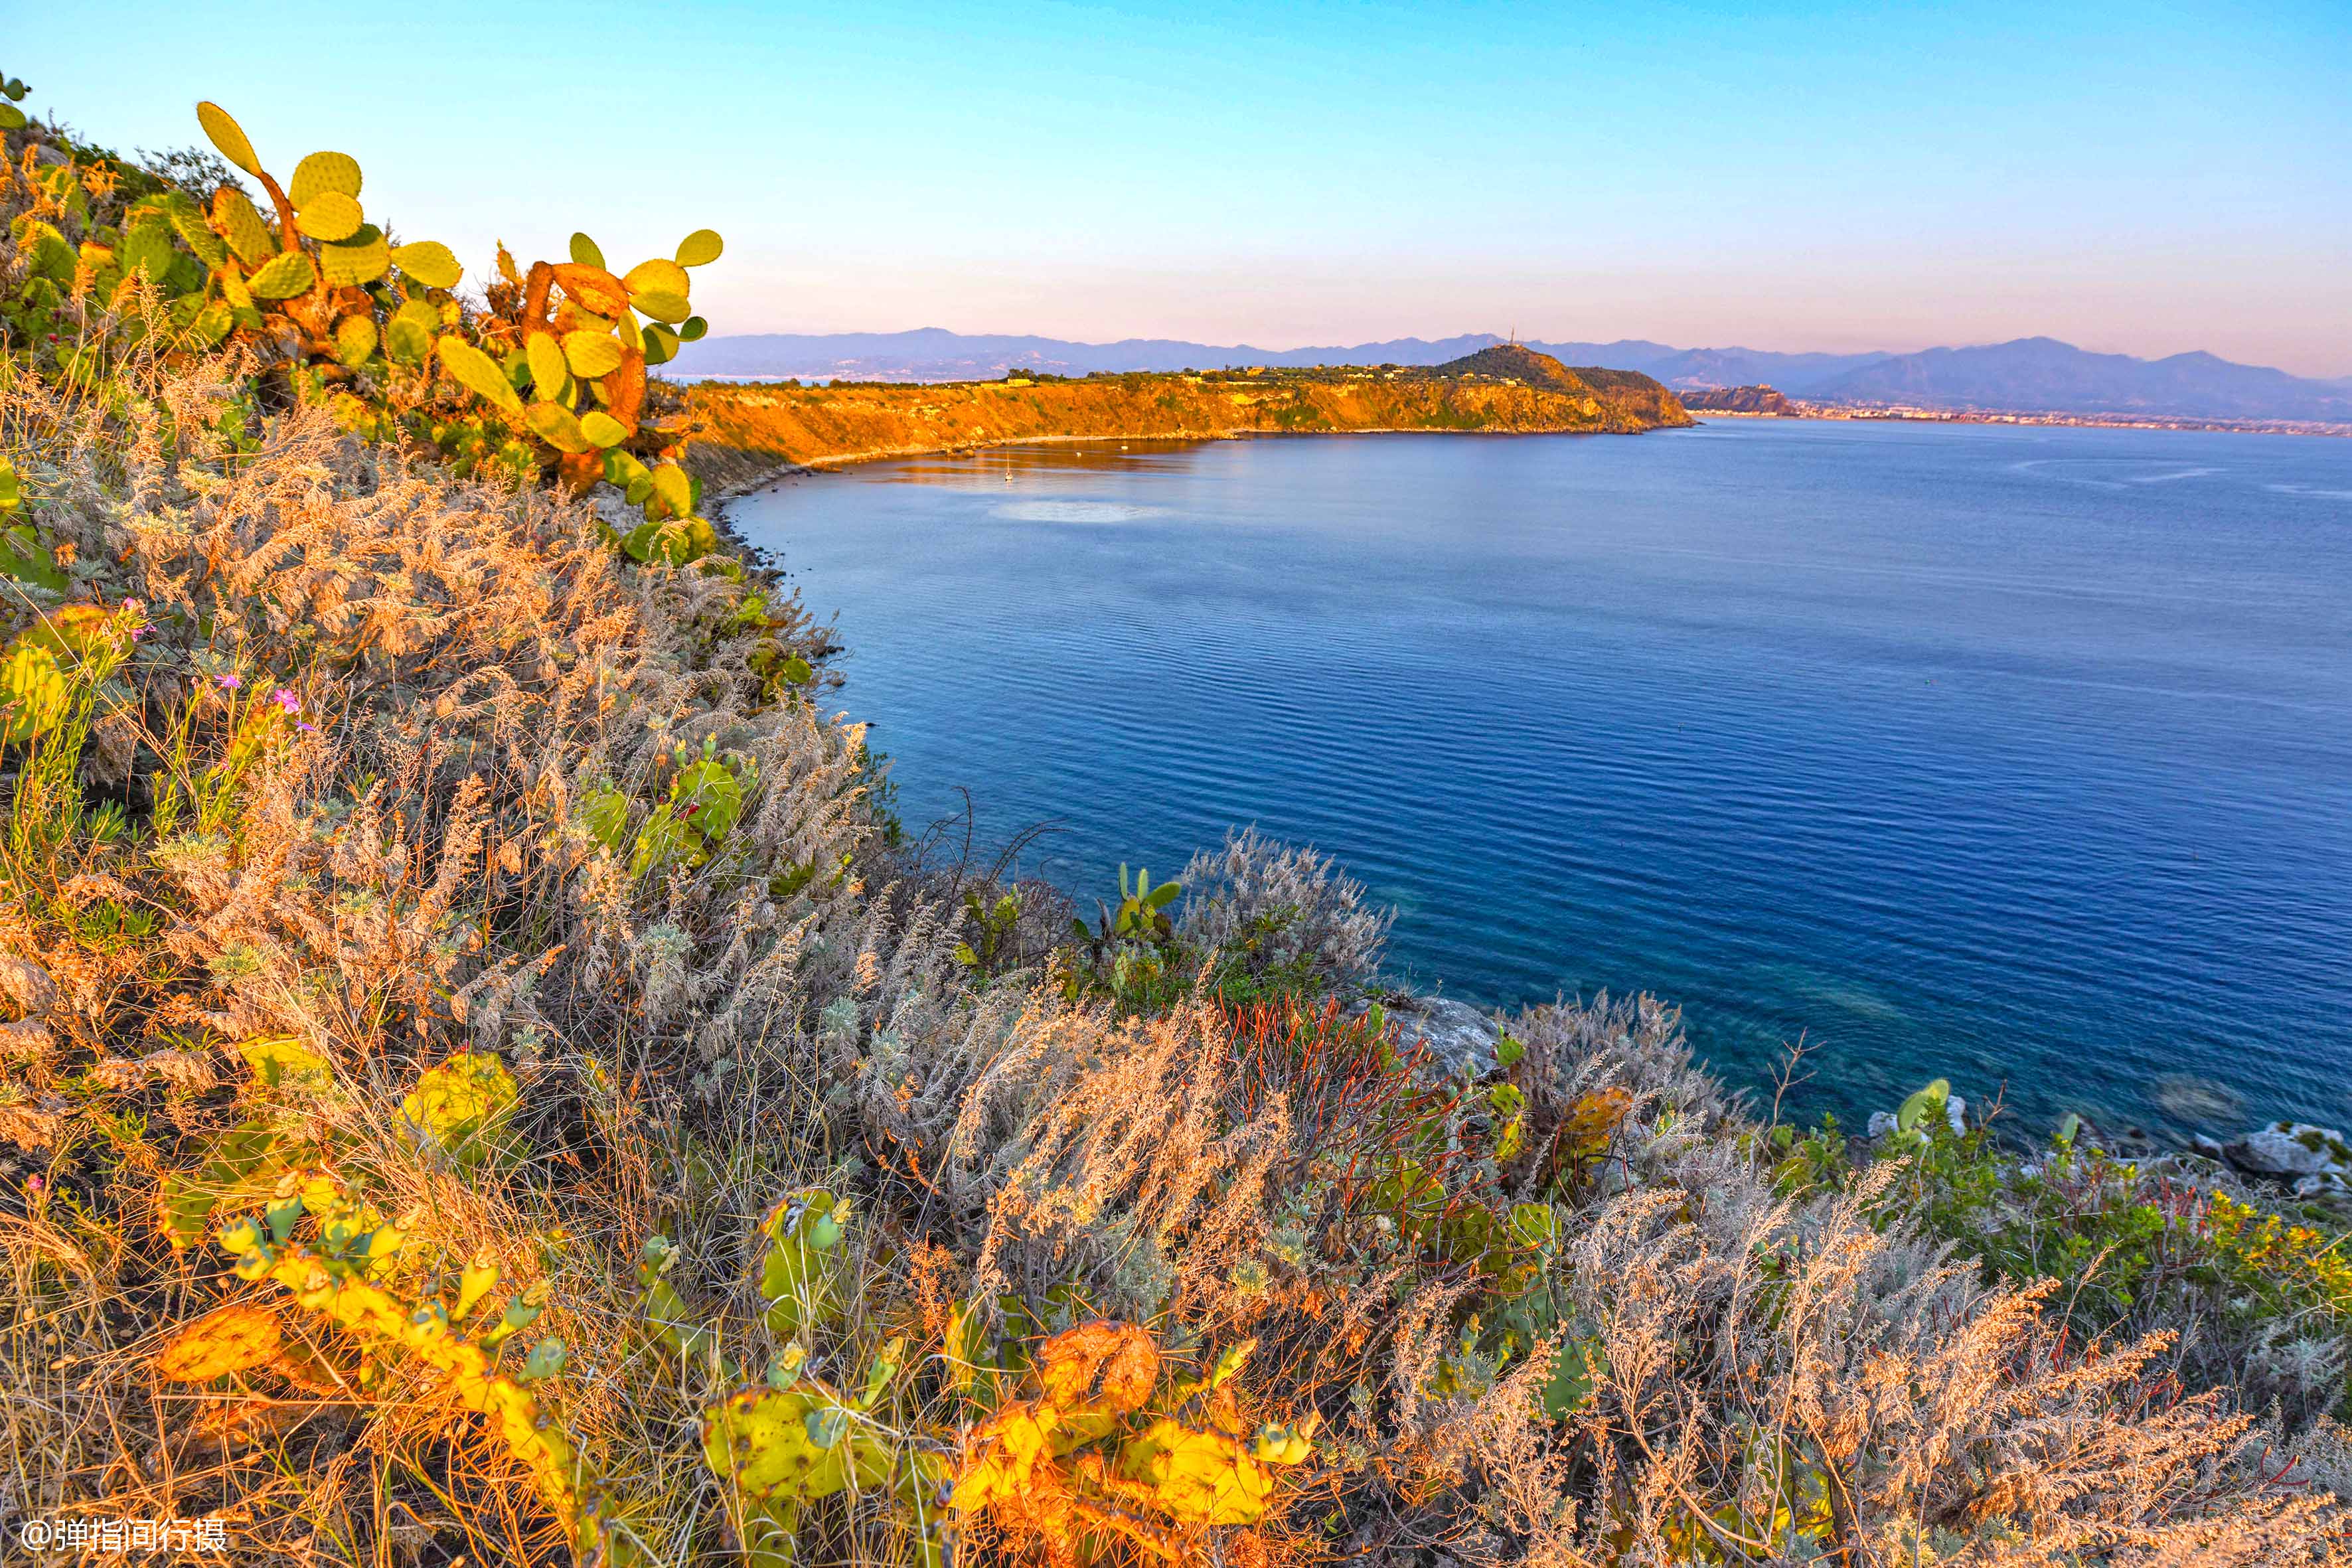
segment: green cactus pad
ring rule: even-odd
[[[454,334],[440,337],[436,348],[444,366],[451,377],[472,393],[511,415],[520,416],[523,405],[499,363],[478,348]]]
[[[20,639],[0,664],[0,699],[5,699],[5,719],[0,719],[0,737],[12,742],[25,742],[50,731],[63,721],[71,704],[71,692],[55,656],[47,648]]]
[[[690,317],[679,326],[677,334],[681,342],[694,342],[704,336],[708,329],[707,320],[698,315]]]
[[[215,195],[212,219],[213,227],[225,238],[229,249],[247,267],[257,267],[278,249],[277,237],[250,200],[241,192],[225,184]]]
[[[226,259],[227,248],[220,237],[207,226],[201,211],[191,205],[179,205],[171,209],[169,220],[174,231],[207,268],[219,268]]]
[[[372,318],[362,313],[343,318],[335,324],[334,332],[338,359],[344,365],[357,368],[374,353],[379,342],[378,331]]]
[[[457,287],[463,278],[463,268],[447,245],[434,241],[424,241],[399,246],[390,252],[391,260],[404,273],[426,288],[446,289]]]
[[[676,264],[682,268],[692,268],[706,265],[718,259],[723,251],[723,239],[714,229],[703,228],[689,234],[678,246],[675,257]]]
[[[600,410],[593,410],[580,417],[579,423],[582,432],[593,447],[603,449],[614,447],[628,437],[628,428],[613,416]]]
[[[619,366],[624,356],[623,345],[610,333],[583,330],[565,333],[562,342],[563,355],[572,374],[585,381],[607,374]]]
[[[311,153],[300,161],[289,185],[287,197],[299,208],[308,207],[319,195],[332,193],[356,199],[362,191],[362,171],[356,160],[344,153],[322,151]]]
[[[680,342],[678,335],[666,326],[653,325],[645,329],[643,333],[644,350],[648,365],[656,365],[667,363],[676,356]]]
[[[603,270],[607,268],[601,250],[586,234],[575,232],[570,238],[569,254],[572,261],[579,265]]]
[[[160,287],[180,254],[173,243],[171,224],[160,216],[152,216],[129,230],[121,252],[121,263],[125,275],[142,272]]]
[[[387,352],[393,359],[408,365],[421,364],[432,351],[434,341],[433,330],[404,317],[396,317],[388,324],[385,334]]]
[[[583,432],[581,421],[558,403],[543,400],[530,404],[524,412],[525,424],[536,434],[560,451],[569,454],[583,453],[592,449],[592,443]]]
[[[343,241],[358,231],[364,220],[362,207],[356,200],[345,194],[331,190],[317,193],[308,201],[300,205],[297,216],[297,224],[302,233],[311,238],[325,242]]]
[[[351,287],[371,282],[383,275],[390,266],[390,251],[380,230],[372,225],[363,225],[346,243],[321,245],[318,258],[322,274],[331,286]]]
[[[248,286],[255,298],[267,300],[278,300],[296,297],[309,291],[317,282],[317,274],[310,258],[300,252],[285,252],[273,258],[254,274]]]
[[[246,173],[259,177],[263,172],[251,143],[235,119],[217,104],[205,100],[196,106],[197,116],[209,139],[230,163]]]

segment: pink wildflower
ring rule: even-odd
[[[299,715],[302,710],[299,698],[291,689],[281,688],[274,689],[269,699],[289,715]]]
[[[217,686],[224,689],[236,689],[241,687],[241,679],[234,673],[221,674],[215,678]]]

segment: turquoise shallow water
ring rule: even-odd
[[[851,647],[840,700],[889,754],[910,827],[978,802],[983,838],[1047,817],[1062,825],[1024,866],[1091,900],[1128,860],[1170,870],[1234,822],[1322,847],[1399,910],[1391,966],[1484,1004],[1644,987],[1681,1003],[1699,1049],[1735,1082],[1760,1084],[1786,1040],[1819,1047],[1799,1110],[1858,1114],[1938,1074],[2038,1123],[2074,1108],[2173,1130],[2231,1132],[2258,1115],[2352,1120],[2352,441],[2158,432],[1743,421],[1635,437],[1370,437],[988,452],[799,479],[735,504],[737,528],[774,552]]]

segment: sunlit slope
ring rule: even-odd
[[[1265,433],[1402,431],[1633,432],[1691,423],[1675,395],[1650,377],[1622,372],[1571,372],[1541,355],[1525,354],[1549,367],[1540,384],[1528,374],[1434,370],[1347,369],[1123,375],[938,384],[698,384],[688,392],[696,429],[693,462],[707,479],[736,483],[782,465],[853,462],[949,448],[1047,439],[1211,437]]]

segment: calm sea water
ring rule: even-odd
[[[1412,979],[1486,1005],[1646,988],[1681,1004],[1698,1048],[1734,1082],[1762,1083],[1786,1041],[1820,1047],[1801,1110],[1856,1115],[1941,1074],[1971,1098],[2000,1091],[2030,1126],[2074,1108],[2171,1130],[2231,1132],[2259,1115],[2352,1121],[2352,441],[2158,432],[1735,421],[1636,437],[1380,437],[987,452],[801,479],[737,504],[737,526],[781,560],[851,647],[840,700],[889,754],[910,827],[977,802],[984,842],[1045,817],[1062,826],[1024,866],[1091,901],[1125,859],[1168,872],[1236,822],[1323,847],[1400,911],[1391,958]]]

